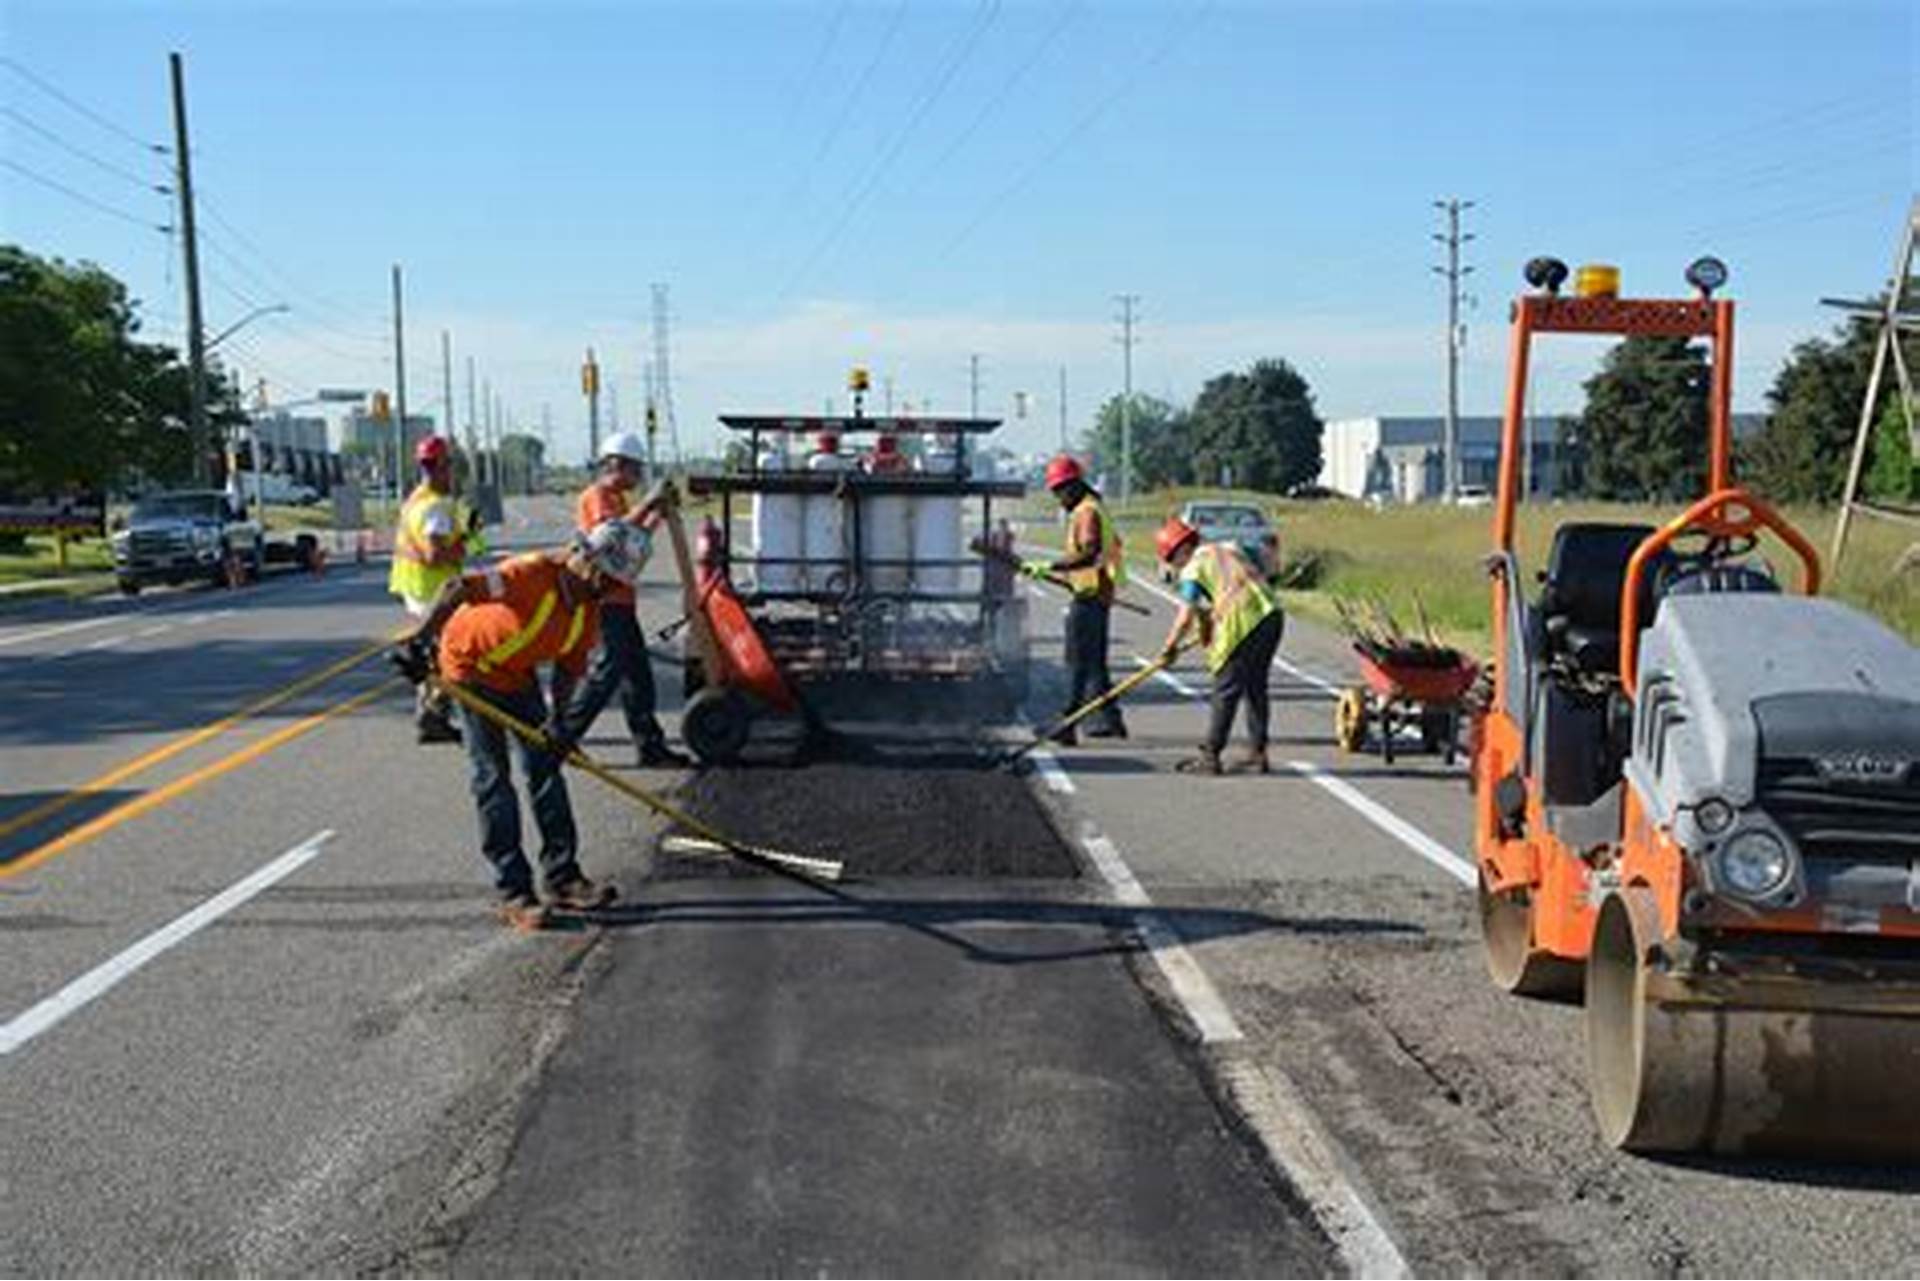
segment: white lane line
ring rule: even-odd
[[[1363,816],[1381,830],[1399,841],[1413,852],[1467,886],[1477,885],[1477,874],[1474,866],[1398,815],[1345,781],[1306,761],[1290,760],[1285,763],[1290,769],[1313,782]]]
[[[324,829],[233,885],[150,934],[0,1027],[0,1056],[10,1054],[106,992],[151,961],[315,858],[335,832]]]
[[[1244,1034],[1228,1005],[1175,930],[1152,912],[1152,900],[1110,839],[1084,821],[1080,842],[1116,901],[1135,910],[1131,924],[1203,1043],[1223,1051],[1216,1064],[1229,1096],[1273,1163],[1303,1199],[1331,1241],[1349,1276],[1373,1278],[1405,1278],[1415,1274],[1335,1153],[1335,1147],[1313,1119],[1308,1105],[1281,1072],[1265,1069],[1244,1054]],[[1057,791],[1074,792],[1073,782],[1050,749],[1038,748],[1031,754],[1043,779]]]
[[[135,634],[136,638],[147,638],[163,634],[172,630],[174,625],[170,623],[163,623],[143,629]]]
[[[4,647],[82,630],[111,624],[122,620],[119,616],[102,618],[89,619],[31,631],[0,635],[0,647]]]
[[[94,651],[103,650],[126,642],[132,638],[131,634],[101,638],[80,647],[84,651]]]

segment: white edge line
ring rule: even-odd
[[[1220,1064],[1221,1078],[1239,1111],[1251,1127],[1274,1164],[1285,1173],[1333,1244],[1352,1276],[1367,1278],[1402,1278],[1414,1275],[1410,1266],[1339,1161],[1330,1142],[1313,1119],[1312,1111],[1284,1076],[1244,1059]]]
[[[106,625],[124,620],[123,615],[103,618],[89,619],[31,631],[0,635],[0,648],[12,645],[55,636],[79,630]]]
[[[334,833],[330,828],[318,833],[76,979],[0,1027],[0,1056],[12,1053],[109,990],[154,959],[314,859]]]
[[[1334,1148],[1313,1119],[1309,1107],[1283,1075],[1241,1056],[1220,1058],[1215,1065],[1234,1104],[1274,1164],[1304,1200],[1351,1276],[1370,1278],[1405,1278],[1413,1275],[1412,1269],[1335,1155]],[[1132,924],[1203,1043],[1214,1046],[1243,1046],[1245,1037],[1225,1000],[1174,929],[1151,914],[1152,901],[1111,840],[1089,823],[1083,825],[1080,843],[1118,902],[1135,910]],[[1052,752],[1043,748],[1032,753],[1040,773],[1056,791],[1073,792],[1073,782]]]
[[[1347,782],[1308,762],[1296,759],[1287,761],[1287,766],[1296,773],[1308,779],[1344,803],[1421,857],[1467,886],[1477,886],[1477,872],[1475,867],[1383,805],[1369,797]]]

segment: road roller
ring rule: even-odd
[[[1720,296],[1727,268],[1706,257],[1686,269],[1692,297],[1622,298],[1613,268],[1581,267],[1570,291],[1565,263],[1544,257],[1526,264],[1528,291],[1516,299],[1491,554],[1494,689],[1471,739],[1480,919],[1490,977],[1513,994],[1584,1001],[1591,1106],[1604,1141],[1629,1151],[1909,1162],[1920,1160],[1920,651],[1871,615],[1819,595],[1822,565],[1810,542],[1762,498],[1733,479],[1730,422],[1734,303]],[[1663,525],[1575,520],[1557,528],[1545,564],[1524,577],[1515,538],[1523,468],[1523,425],[1532,341],[1540,334],[1676,337],[1705,343],[1709,364],[1705,492]]]

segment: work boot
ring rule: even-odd
[[[551,907],[565,911],[590,911],[611,905],[618,897],[616,889],[610,884],[596,883],[580,873],[576,873],[549,887],[548,900]]]
[[[1127,739],[1129,736],[1125,723],[1117,720],[1112,722],[1100,724],[1090,728],[1087,732],[1087,737],[1091,739]]]
[[[1219,754],[1211,748],[1201,747],[1195,756],[1178,761],[1175,765],[1176,771],[1189,774],[1216,776],[1222,775],[1222,767]]]
[[[642,745],[638,754],[638,766],[643,769],[664,768],[686,768],[692,764],[688,756],[671,748],[665,742],[655,742]]]
[[[443,716],[427,716],[417,720],[417,742],[422,745],[444,743],[460,743],[462,739],[459,729]]]
[[[547,910],[531,891],[517,891],[505,895],[499,901],[496,908],[497,914],[503,923],[522,933],[536,932],[546,927],[549,922]]]
[[[1049,735],[1050,740],[1057,745],[1064,747],[1077,747],[1079,742],[1077,726],[1068,726]]]
[[[1233,768],[1237,771],[1245,771],[1265,775],[1272,773],[1266,747],[1250,747],[1235,757]]]

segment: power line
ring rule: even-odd
[[[108,173],[121,178],[143,189],[163,195],[171,194],[171,188],[140,176],[112,162],[105,160],[74,144],[11,106],[0,106],[0,112],[54,145]]]
[[[834,226],[782,289],[781,298],[787,297],[821,257],[835,244],[859,208],[874,191],[928,111],[943,94],[980,39],[998,16],[1002,0],[984,0],[972,27],[957,44],[932,86],[918,101],[905,124],[847,204]]]
[[[164,235],[170,235],[174,229],[168,225],[154,223],[143,217],[105,203],[34,171],[7,157],[0,157],[0,163],[30,179],[100,212],[133,224],[157,231]]]
[[[260,245],[222,214],[216,202],[209,199],[207,191],[203,187],[197,191],[198,202],[218,226],[263,269],[280,281],[278,285],[263,285],[297,294],[301,301],[316,310],[357,321],[360,317],[356,311],[312,290],[297,282],[291,274],[280,267]],[[385,347],[387,338],[354,333],[327,326],[340,336],[356,341]]]
[[[219,240],[203,236],[203,244],[254,287],[271,294],[293,293],[306,301],[300,291],[290,291],[261,275],[227,250]],[[346,340],[378,347],[384,352],[388,342],[341,330],[325,322],[322,318],[316,317],[312,319],[312,325]],[[354,356],[353,359],[364,359],[366,356]]]
[[[961,149],[1004,102],[1039,62],[1057,38],[1071,22],[1081,7],[1080,0],[1071,0],[1062,9],[1059,17],[1026,58],[1001,85],[998,90],[984,101],[975,116],[910,186],[906,194],[916,191],[934,174],[942,170],[950,159]]]
[[[163,145],[139,138],[136,134],[68,95],[12,58],[0,54],[0,64],[79,114],[142,150],[154,154],[169,154],[169,149]]]
[[[1008,207],[1011,199],[1139,82],[1170,55],[1186,37],[1199,27],[1213,7],[1213,0],[1208,0],[1191,19],[1180,18],[1152,54],[1132,72],[1122,77],[1110,93],[1101,99],[1049,148],[992,199],[982,204],[976,213],[948,243],[934,261],[943,260],[954,251],[997,210]]]

